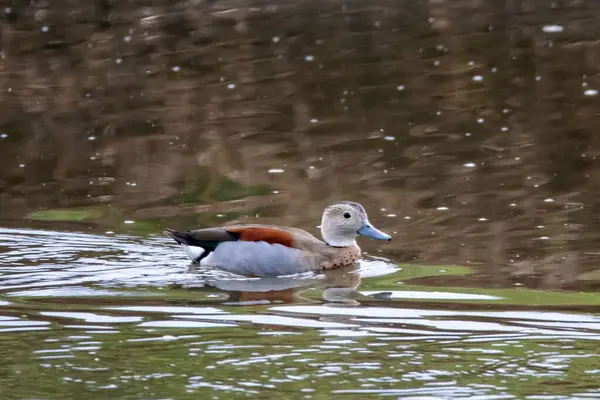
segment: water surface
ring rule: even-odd
[[[598,7],[594,2],[570,1],[307,1],[222,1],[204,2],[7,3],[0,11],[0,392],[6,399],[183,399],[210,396],[214,398],[392,398],[547,399],[599,398],[600,276],[597,259],[600,240],[598,166]],[[191,267],[176,245],[159,233],[163,227],[183,229],[237,222],[260,222],[297,226],[316,234],[323,206],[341,198],[362,202],[375,226],[395,236],[391,243],[360,241],[366,256],[358,269],[284,278],[248,279]]]

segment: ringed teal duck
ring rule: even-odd
[[[257,224],[231,225],[227,226],[194,230],[185,232],[165,229],[164,232],[182,246],[188,257],[195,263],[204,266],[219,268],[239,275],[268,276],[289,275],[304,272],[334,269],[353,264],[361,257],[361,251],[355,240],[359,235],[378,240],[391,240],[391,236],[376,229],[369,221],[366,211],[359,203],[348,201],[340,201],[329,205],[323,212],[320,228],[323,242],[306,231],[296,228]]]

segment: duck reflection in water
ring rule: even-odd
[[[321,291],[321,299],[327,302],[342,303],[349,305],[360,304],[357,300],[361,297],[357,290],[361,282],[359,263],[332,270],[328,270],[319,275],[315,275],[291,277],[241,278],[219,279],[210,279],[206,280],[206,286],[218,289],[229,296],[226,302],[241,305],[254,305],[278,303],[320,303],[311,293],[317,293]]]

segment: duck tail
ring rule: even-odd
[[[189,236],[190,235],[185,232],[181,232],[171,229],[163,229],[163,233],[168,236],[175,240],[177,243],[182,244],[191,245],[190,240]]]
[[[205,248],[198,246],[198,244],[193,245],[192,242],[193,238],[189,234],[185,232],[181,232],[170,229],[164,229],[163,233],[175,240],[179,244],[181,245],[184,251],[190,260],[194,263],[198,264],[202,258],[208,255]]]

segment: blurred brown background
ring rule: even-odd
[[[477,265],[479,274],[460,278],[461,284],[505,286],[521,283],[531,287],[590,289],[600,277],[596,258],[600,247],[600,177],[596,157],[600,148],[598,96],[600,3],[585,1],[451,1],[441,0],[367,1],[48,1],[3,1],[0,11],[0,223],[15,226],[56,228],[128,231],[157,234],[163,225],[181,228],[245,220],[294,225],[316,232],[323,206],[332,200],[349,199],[363,202],[376,226],[395,235],[390,245],[361,241],[367,251],[400,261],[441,264]]]

